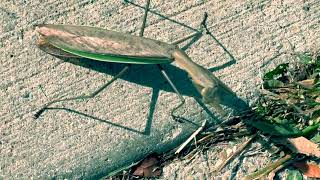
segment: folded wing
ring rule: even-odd
[[[176,47],[177,46],[155,40],[137,36],[134,36],[129,34],[106,30],[101,28],[83,26],[63,25],[39,25],[37,30],[41,36],[41,41],[42,41],[66,52],[73,55],[96,60],[110,62],[141,64],[152,64],[169,63],[173,61],[172,54]]]

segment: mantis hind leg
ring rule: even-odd
[[[40,117],[42,113],[48,109],[50,108],[48,107],[55,103],[67,101],[71,101],[81,99],[88,99],[93,98],[108,86],[111,84],[120,77],[124,75],[124,74],[128,72],[130,66],[126,66],[116,75],[107,83],[100,87],[100,88],[93,92],[88,95],[83,95],[70,98],[60,99],[54,100],[46,104],[39,110],[34,114],[34,119],[36,119]]]
[[[149,9],[150,3],[151,0],[146,0],[147,2],[146,1],[145,11],[142,23],[141,29],[139,33],[139,36],[142,37],[143,37],[144,31],[146,25],[147,17]]]

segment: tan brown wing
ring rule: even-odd
[[[40,38],[37,42],[37,46],[42,50],[52,55],[61,57],[72,58],[82,58],[78,56],[77,56],[62,50],[62,49],[57,48],[54,46],[46,42],[44,39]]]
[[[129,34],[106,30],[101,28],[83,26],[63,25],[40,25],[37,30],[44,40],[50,44],[56,47],[64,49],[69,49],[86,52],[98,54],[104,54],[118,56],[125,56],[137,58],[139,57],[146,58],[158,58],[162,60],[167,59],[168,62],[172,61],[172,53],[176,48],[177,46],[166,43],[142,37],[134,36]]]

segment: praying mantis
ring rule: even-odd
[[[167,74],[161,64],[168,64],[174,62],[183,70],[187,72],[192,82],[201,96],[204,103],[211,105],[221,114],[224,114],[222,107],[220,105],[220,98],[217,92],[219,88],[231,93],[233,93],[231,90],[208,70],[194,62],[191,59],[183,50],[179,49],[178,44],[194,36],[202,33],[207,18],[207,14],[201,24],[202,29],[194,34],[170,44],[156,40],[143,37],[144,29],[146,24],[147,14],[149,10],[150,0],[147,0],[143,21],[139,36],[107,30],[95,27],[68,25],[38,25],[37,30],[40,36],[38,43],[39,48],[52,55],[63,57],[84,58],[98,61],[120,63],[128,64],[106,84],[101,87],[89,95],[85,95],[74,97],[54,100],[49,102],[34,114],[35,119],[39,118],[44,111],[48,109],[51,105],[59,102],[93,98],[116,80],[129,71],[129,64],[154,64],[158,66],[161,73],[168,82],[181,101],[182,102],[171,110],[171,116],[176,119],[175,111],[185,104],[185,100]]]

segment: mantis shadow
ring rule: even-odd
[[[93,119],[137,133],[145,135],[149,135],[151,132],[151,127],[154,113],[160,91],[171,92],[175,92],[170,85],[162,75],[156,65],[130,65],[130,69],[129,72],[120,78],[126,81],[143,86],[152,88],[152,95],[149,108],[150,107],[144,131],[140,131],[130,128],[115,124],[110,121],[95,117],[82,112],[66,108],[45,108],[51,110],[63,110]],[[162,66],[165,70],[177,88],[181,95],[191,97],[193,97],[202,108],[213,120],[217,121],[217,118],[204,103],[202,103],[200,95],[189,79],[187,73],[181,69],[171,64],[163,64]],[[67,62],[99,72],[113,76],[117,75],[124,67],[128,66],[128,64],[110,63],[102,62],[83,58],[79,59],[73,58],[68,58],[58,57]],[[235,112],[240,112],[248,108],[248,105],[234,94],[232,95],[222,92],[218,93],[224,98],[220,104],[232,109]],[[209,68],[211,72],[230,66],[236,62],[235,58],[209,30],[205,27],[209,36],[213,38],[218,45],[229,55],[231,60],[219,67]],[[183,47],[180,49],[184,50],[188,49],[192,44],[199,40],[202,34],[193,38]],[[188,119],[182,117],[181,120],[193,124],[196,128],[200,126]],[[182,25],[176,21],[173,22]],[[185,27],[189,27],[186,24]]]
[[[113,123],[110,121],[99,118],[85,113],[70,109],[66,108],[47,108],[49,109],[64,110],[102,122],[107,123],[114,126],[119,127],[132,132],[145,135],[150,135],[153,118],[160,91],[162,91],[174,93],[174,91],[170,85],[166,80],[161,74],[160,71],[156,65],[130,65],[129,72],[120,78],[126,81],[140,85],[146,87],[152,88],[152,94],[150,103],[149,107],[149,111],[144,131],[140,131],[130,128]],[[202,101],[200,95],[188,77],[188,74],[183,70],[173,65],[169,64],[163,64],[162,66],[166,71],[178,90],[182,95],[194,98],[196,101],[209,116],[213,120],[217,121],[219,118],[214,115],[210,110]],[[102,62],[86,59],[60,58],[67,62],[99,72],[105,74],[113,76],[117,75],[128,64],[110,63]],[[236,96],[230,96],[230,94],[225,94],[223,100],[221,104],[234,110],[237,112],[242,110],[248,107],[245,102]],[[193,124],[196,128],[200,126],[186,118],[181,118],[186,122]],[[107,92],[107,89],[103,90]]]
[[[174,92],[171,86],[161,74],[160,71],[156,65],[130,65],[130,68],[128,72],[120,78],[120,79],[143,86],[151,88],[152,90],[151,100],[149,106],[149,110],[145,127],[144,131],[141,131],[116,124],[109,120],[104,119],[90,115],[85,112],[81,112],[70,108],[54,107],[47,108],[47,110],[63,110],[96,120],[100,122],[106,123],[114,126],[119,127],[132,132],[145,135],[150,135],[153,118],[160,91],[170,92]],[[218,119],[214,115],[201,101],[201,97],[189,79],[187,73],[173,65],[166,64],[162,66],[166,71],[177,88],[180,93],[184,96],[192,97],[196,99],[199,104],[213,119]],[[117,75],[124,67],[128,66],[128,64],[110,63],[96,61],[88,59],[80,59],[68,58],[68,59],[59,57],[66,62],[93,70],[100,73],[113,76]],[[197,124],[185,118],[181,118],[183,122],[187,122],[193,124],[196,128],[199,127]],[[107,87],[104,91],[108,91]]]

